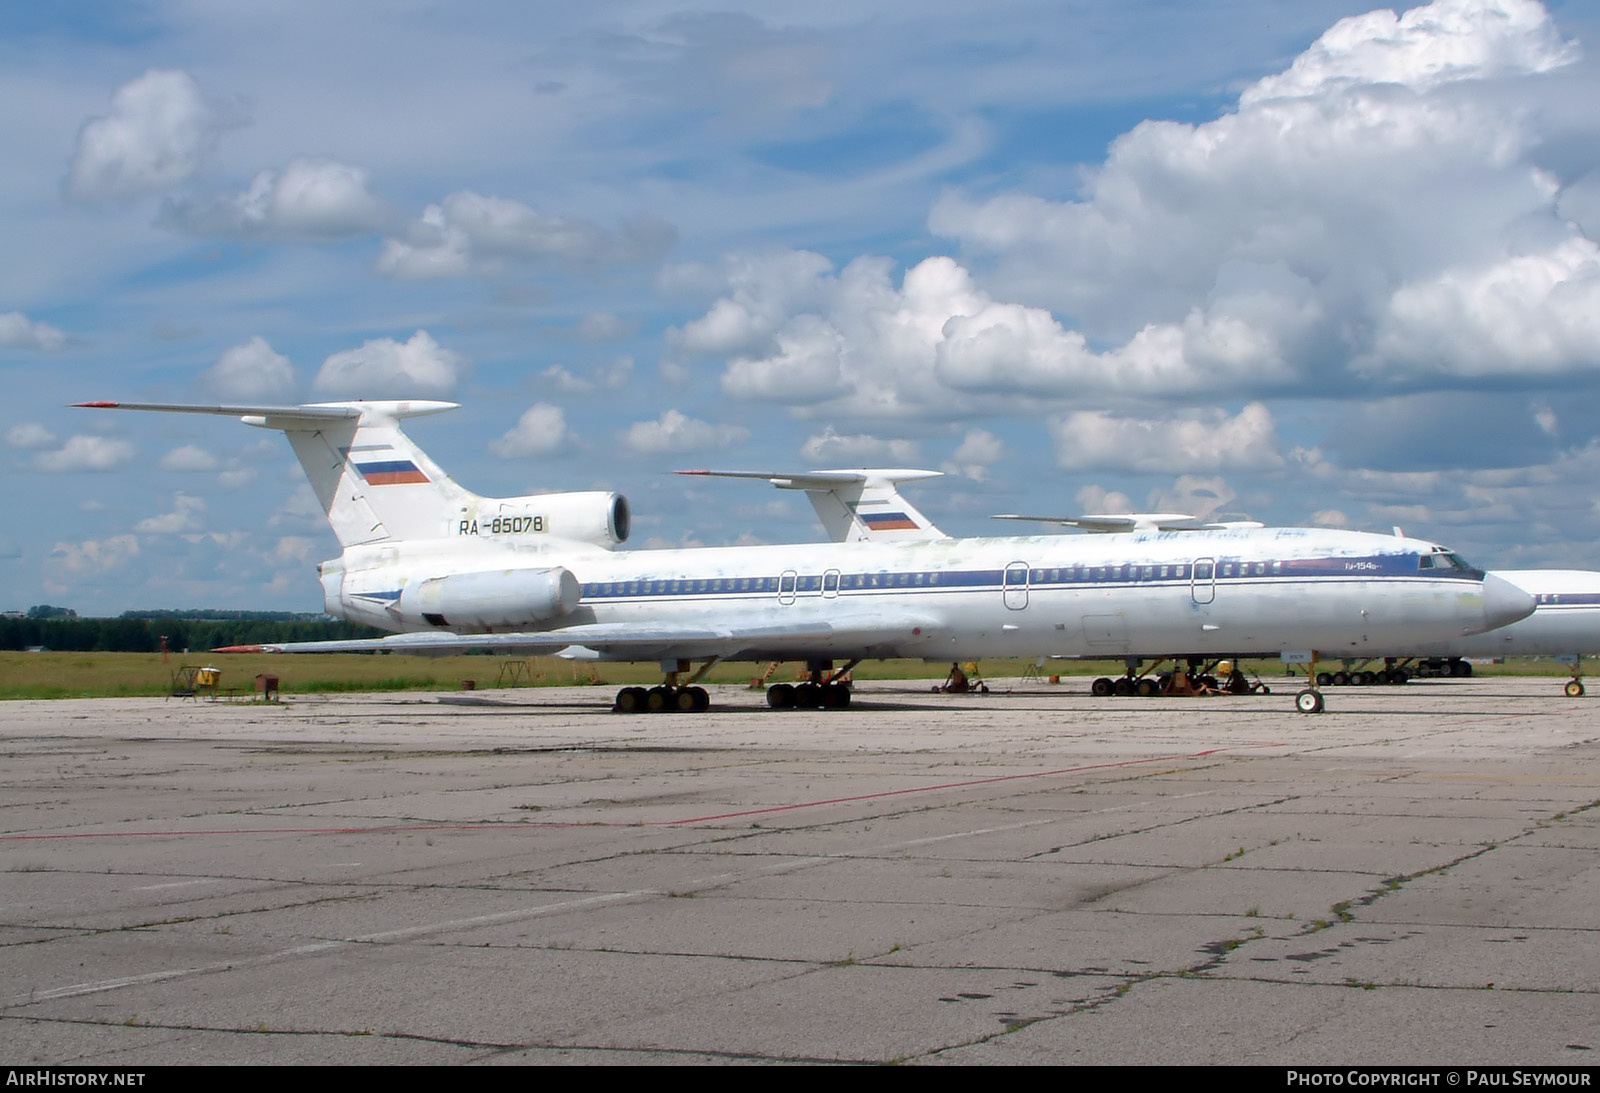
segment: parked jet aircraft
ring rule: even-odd
[[[1532,615],[1502,628],[1381,656],[1344,657],[1345,666],[1315,674],[1318,686],[1405,681],[1419,665],[1440,665],[1449,673],[1471,673],[1465,658],[1495,658],[1509,656],[1547,656],[1572,664],[1573,677],[1566,685],[1567,696],[1580,697],[1586,692],[1581,677],[1581,656],[1600,655],[1600,572],[1573,570],[1520,570],[1495,573],[1530,594],[1536,603]],[[997,519],[1059,524],[1094,533],[1215,530],[1265,527],[1262,523],[1247,520],[1215,521],[1180,513],[1125,513],[1062,517],[1007,514],[993,517]],[[933,471],[862,469],[846,473],[880,483],[873,502],[891,511],[910,507],[895,489],[896,484],[935,476]],[[839,505],[842,499],[827,494],[831,480],[820,475],[794,474],[789,475],[699,471],[690,473],[767,479],[784,488],[807,488],[820,514],[828,504]],[[1130,655],[1130,663],[1184,658],[1169,652]],[[921,533],[926,537],[944,536],[929,522]],[[1110,694],[1121,681],[1107,680],[1103,689]],[[805,487],[786,487],[783,483],[809,481]],[[870,526],[860,538],[876,538]],[[825,525],[836,542],[840,538],[825,520]],[[1372,670],[1366,665],[1381,660]]]
[[[1318,684],[1404,680],[1410,672],[1403,663],[1420,659],[1464,666],[1465,658],[1498,658],[1508,656],[1548,656],[1571,663],[1573,676],[1564,689],[1570,698],[1586,694],[1581,678],[1581,656],[1600,655],[1600,572],[1573,570],[1517,570],[1492,573],[1530,594],[1536,605],[1531,615],[1503,628],[1416,647],[1392,647],[1383,655],[1372,653],[1360,658],[1347,658],[1347,668],[1319,674]],[[1128,514],[1108,517],[1096,516],[1069,518],[1000,515],[994,518],[1063,524],[1096,531],[1120,530],[1116,525],[1123,521],[1130,527],[1160,527],[1179,530],[1189,527],[1228,526],[1263,527],[1255,522],[1214,525],[1184,514]],[[1387,662],[1379,672],[1367,669],[1359,662],[1380,659]]]
[[[279,407],[96,402],[83,406],[224,415],[287,434],[344,550],[318,567],[327,611],[399,633],[385,638],[257,647],[285,651],[391,651],[440,653],[482,648],[533,655],[582,645],[604,660],[660,661],[667,680],[657,689],[623,688],[616,709],[705,709],[709,699],[696,682],[718,660],[801,660],[809,666],[812,682],[770,688],[769,705],[848,705],[850,692],[837,678],[864,658],[916,657],[944,662],[1036,653],[1040,648],[1113,656],[1144,647],[1353,656],[1375,647],[1413,646],[1506,625],[1533,610],[1529,596],[1430,542],[1391,536],[1304,529],[1254,529],[1082,537],[1052,536],[624,551],[629,509],[619,494],[577,493],[485,499],[458,486],[399,429],[401,419],[453,408],[454,404],[425,401],[370,401]],[[1320,713],[1323,697],[1312,687],[1297,696],[1298,709]]]

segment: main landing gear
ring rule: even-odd
[[[1209,660],[1201,657],[1173,658],[1155,659],[1148,668],[1141,668],[1142,662],[1137,659],[1129,659],[1127,674],[1119,678],[1099,677],[1091,685],[1091,693],[1097,697],[1137,695],[1142,696],[1202,696],[1222,694],[1271,694],[1270,687],[1258,681],[1251,681],[1235,660]],[[1165,672],[1159,669],[1169,659],[1173,662],[1173,671]]]
[[[615,713],[706,712],[710,703],[708,691],[696,684],[720,658],[712,658],[680,685],[679,677],[690,670],[692,662],[685,660],[664,661],[661,665],[666,678],[662,685],[649,688],[635,686],[622,688],[617,694],[613,708]]]
[[[767,703],[771,709],[845,709],[851,704],[851,684],[843,679],[859,662],[857,658],[838,671],[832,671],[832,661],[814,661],[807,664],[809,679],[799,684],[780,683],[767,688]]]

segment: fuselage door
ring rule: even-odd
[[[779,594],[778,599],[781,604],[792,604],[796,597],[797,572],[793,570],[786,570],[781,575],[779,581]]]
[[[1008,609],[1019,610],[1026,608],[1028,604],[1030,570],[1027,563],[1018,561],[1009,564],[1004,571],[1003,586],[1003,596],[1004,604]]]
[[[1208,604],[1214,601],[1215,593],[1216,562],[1214,558],[1201,558],[1193,560],[1191,576],[1191,590],[1193,601],[1198,604]]]

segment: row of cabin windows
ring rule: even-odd
[[[930,571],[906,573],[797,575],[787,574],[781,577],[754,577],[604,582],[585,585],[583,595],[595,597],[670,595],[701,593],[798,593],[860,589],[974,585],[993,586],[998,575],[1004,584],[1022,585],[1022,571],[1009,569],[1000,574],[995,571]],[[1026,570],[1028,583],[1035,585],[1108,581],[1179,580],[1281,575],[1281,561],[1246,563],[1213,563],[1152,565],[1080,566]]]

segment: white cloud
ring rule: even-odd
[[[518,263],[547,259],[580,266],[627,264],[655,259],[670,247],[676,235],[668,224],[647,216],[624,222],[614,233],[579,219],[547,216],[520,202],[464,191],[449,195],[440,204],[428,206],[401,238],[387,238],[377,264],[380,273],[403,278],[442,277],[500,273]]]
[[[39,449],[51,447],[57,442],[55,436],[39,423],[22,423],[7,429],[4,435],[5,443],[10,447],[22,449]]]
[[[1015,193],[977,202],[953,193],[936,205],[930,225],[980,259],[986,286],[1018,301],[952,320],[941,362],[945,382],[976,387],[999,381],[1032,390],[1048,380],[1090,379],[1096,369],[1163,390],[1198,390],[1207,378],[1315,390],[1327,385],[1330,368],[1386,377],[1590,370],[1600,363],[1600,276],[1595,245],[1558,206],[1571,179],[1553,175],[1547,146],[1595,144],[1600,125],[1565,106],[1578,89],[1551,74],[1577,56],[1534,0],[1440,0],[1404,13],[1377,12],[1340,21],[1283,72],[1245,89],[1236,110],[1201,125],[1146,121],[1115,140],[1104,163],[1084,175],[1079,197],[1065,202]]]
[[[1237,497],[1236,491],[1220,477],[1203,478],[1188,474],[1178,476],[1171,488],[1154,490],[1147,496],[1147,511],[1180,512],[1203,518],[1216,514]]]
[[[119,567],[140,553],[137,539],[130,533],[99,540],[86,540],[80,543],[56,542],[50,552],[50,565],[76,575],[106,572]]]
[[[681,453],[725,448],[749,439],[749,429],[736,425],[714,424],[688,417],[676,409],[668,409],[655,421],[635,422],[623,436],[623,443],[632,451],[643,454]]]
[[[1002,458],[1005,452],[1005,446],[998,437],[984,429],[975,429],[968,432],[958,448],[941,468],[948,473],[960,475],[979,482],[986,480],[988,467]]]
[[[182,71],[152,69],[119,88],[113,96],[110,114],[91,119],[81,129],[67,184],[69,195],[81,200],[133,197],[162,190],[190,177],[213,147],[222,127],[220,118],[204,98],[194,80]]]
[[[455,387],[467,365],[458,354],[442,348],[426,331],[419,330],[404,344],[389,338],[369,340],[359,348],[332,354],[324,362],[315,381],[315,389],[329,394],[359,397],[399,396],[447,393]]]
[[[168,200],[159,219],[165,225],[201,236],[246,237],[319,240],[365,235],[382,229],[392,218],[387,206],[369,191],[366,172],[358,167],[331,161],[294,159],[280,172],[260,171],[245,191],[203,202]]]
[[[187,472],[198,472],[215,470],[218,465],[216,457],[196,445],[183,445],[166,453],[157,464],[163,470]]]
[[[31,320],[21,312],[0,313],[0,347],[32,349],[50,351],[62,348],[67,343],[67,337],[62,331],[48,324]]]
[[[830,426],[806,439],[800,451],[802,458],[814,464],[826,464],[840,466],[865,466],[890,463],[904,465],[914,464],[920,457],[915,442],[903,439],[881,438],[866,434],[840,435]]]
[[[213,366],[200,378],[207,389],[222,397],[244,401],[286,399],[290,397],[296,386],[294,369],[289,359],[273,350],[263,337],[255,336],[247,342],[225,350]]]
[[[34,459],[35,466],[48,472],[109,471],[120,469],[136,455],[137,450],[132,444],[121,439],[87,435],[76,435],[69,438],[61,449],[51,452],[40,452]]]
[[[1075,500],[1082,514],[1119,514],[1133,511],[1132,501],[1125,493],[1107,490],[1097,485],[1091,485],[1080,488],[1075,495]],[[1043,513],[1040,515],[1069,515],[1064,513]]]
[[[575,445],[576,437],[567,427],[564,413],[559,407],[545,403],[537,403],[522,414],[517,424],[500,437],[489,443],[489,448],[495,455],[506,459],[559,454]]]
[[[1281,74],[1264,78],[1246,91],[1240,100],[1247,105],[1275,98],[1306,97],[1361,84],[1398,84],[1423,91],[1457,80],[1490,78],[1504,73],[1542,72],[1574,60],[1577,49],[1562,40],[1537,0],[1438,0],[1397,15],[1393,10],[1378,10],[1340,20]]]
[[[201,518],[206,510],[206,503],[201,499],[181,492],[174,495],[172,512],[144,519],[135,525],[135,531],[142,534],[167,535],[198,532],[202,530]]]
[[[1273,419],[1264,405],[1252,402],[1231,419],[1218,409],[1162,419],[1115,417],[1103,411],[1080,411],[1049,420],[1058,465],[1066,469],[1111,468],[1163,473],[1214,471],[1219,469],[1260,470],[1282,466]]]

